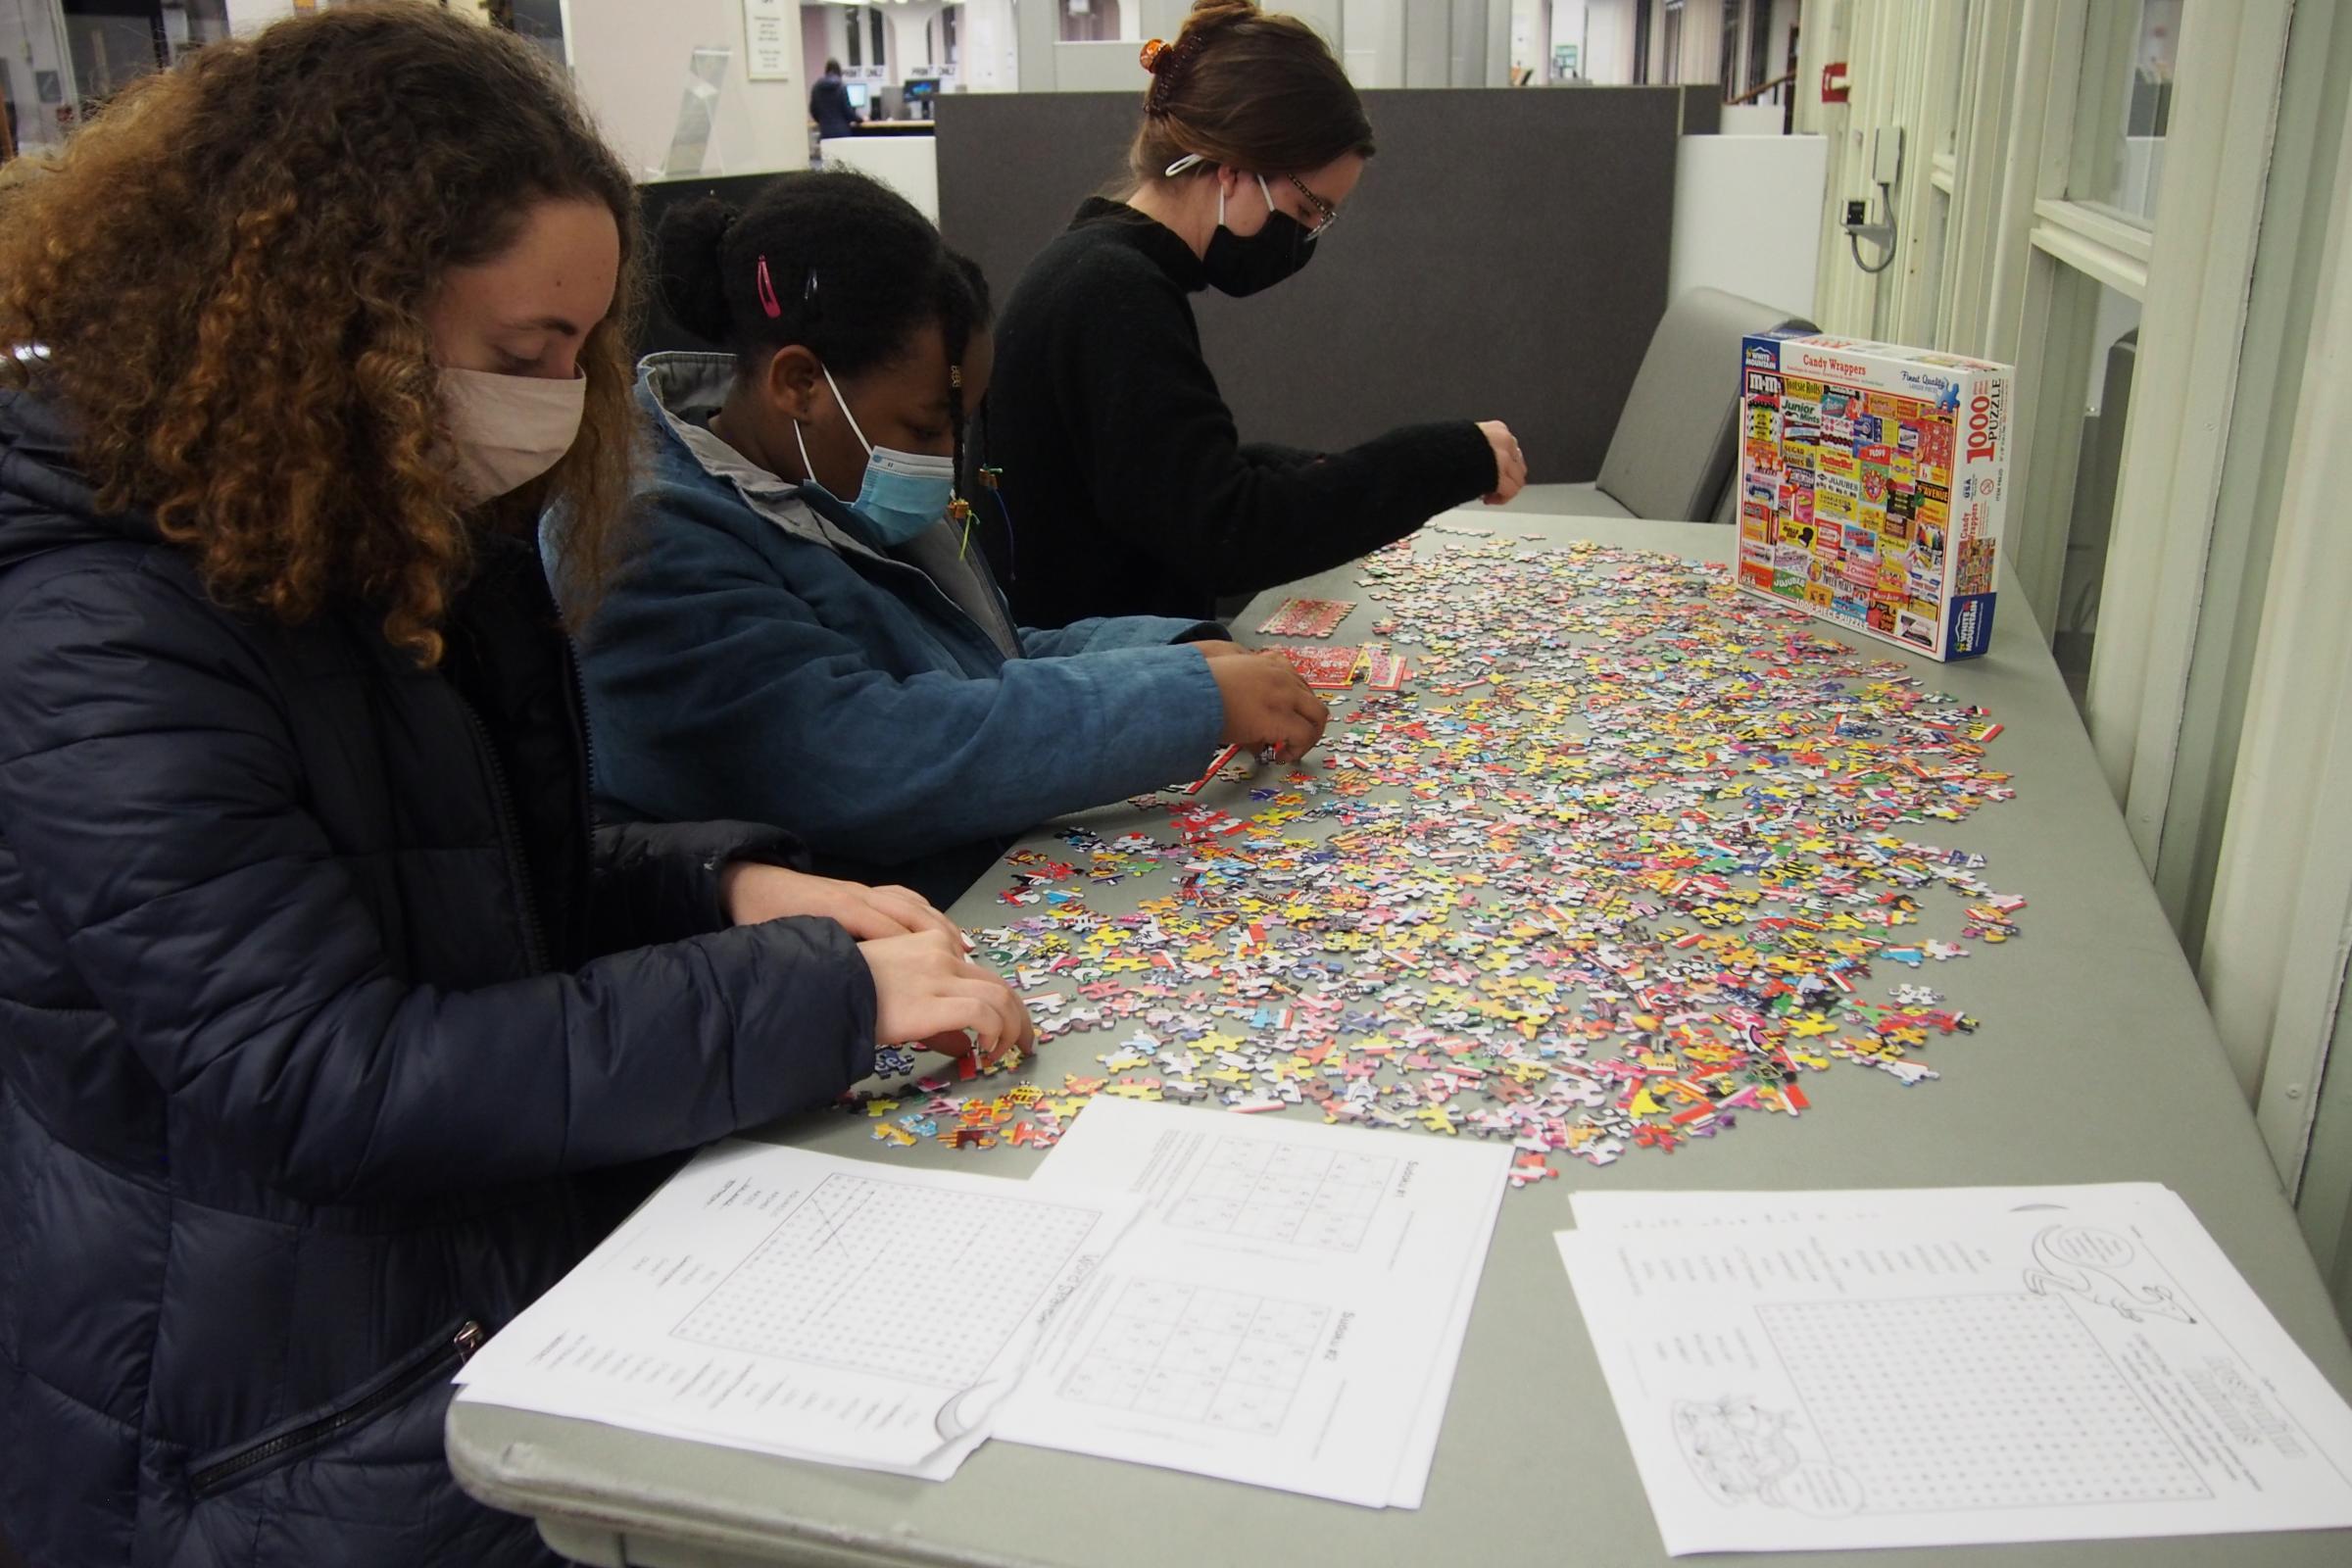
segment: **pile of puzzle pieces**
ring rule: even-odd
[[[1400,544],[1370,559],[1361,581],[1383,614],[1375,633],[1417,650],[1412,692],[1360,691],[1339,699],[1321,755],[1250,787],[1248,815],[1178,795],[1137,802],[1161,821],[1110,837],[1071,825],[1054,850],[1016,853],[1000,899],[1020,916],[976,934],[979,959],[1010,977],[1037,1018],[1048,1075],[1017,1080],[1012,1069],[915,1078],[913,1057],[886,1052],[880,1076],[913,1082],[852,1097],[885,1144],[1051,1145],[1095,1095],[1191,1102],[1512,1143],[1514,1186],[1546,1179],[1560,1154],[1605,1164],[1637,1147],[1664,1152],[1731,1130],[1743,1115],[1802,1115],[1805,1077],[1845,1061],[1914,1086],[1938,1076],[1918,1058],[1931,1040],[1976,1027],[1926,984],[1883,982],[1884,965],[1918,972],[2016,936],[2022,902],[1984,883],[1982,857],[1916,841],[1926,823],[1953,824],[2013,792],[1984,762],[1990,716],[1920,684],[1907,667],[1819,636],[1800,615],[1735,593],[1719,567],[1594,546],[1541,549],[1500,535],[1433,555]],[[1959,900],[1958,942],[1926,934],[1941,890]],[[1095,907],[1100,891],[1131,883],[1148,895],[1132,914]]]

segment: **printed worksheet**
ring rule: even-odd
[[[1740,1190],[1587,1190],[1572,1194],[1569,1202],[1579,1230],[1741,1225],[1769,1222],[1867,1221],[1886,1218],[1892,1213],[1914,1217],[1938,1204],[1972,1216],[2006,1209],[2061,1212],[2086,1204],[2150,1203],[2186,1212],[2171,1190],[2155,1182],[2059,1186],[1984,1186],[1905,1189]]]
[[[683,1169],[549,1294],[501,1331],[461,1372],[462,1397],[815,1460],[943,1479],[988,1435],[990,1415],[1025,1368],[1049,1317],[1095,1270],[1137,1213],[1137,1201],[1116,1193],[1043,1192],[1016,1180],[881,1165],[740,1140],[713,1146]]]
[[[1767,1217],[1707,1221],[1701,1194],[1599,1207],[1652,1223],[1559,1232],[1555,1238],[1669,1552],[1876,1547],[2352,1527],[2352,1411],[2282,1330],[2178,1198],[2158,1187],[2005,1189],[1973,1203],[1957,1193],[1761,1194],[1739,1201]],[[1690,1224],[1658,1216],[1681,1206]]]
[[[1373,1506],[1419,1506],[1509,1164],[1509,1148],[1356,1128],[1272,1121],[1158,1103],[1096,1100],[1030,1181],[1040,1193],[1127,1192],[1146,1205],[1129,1238],[1059,1317],[1031,1376],[999,1412],[998,1437],[1264,1485]]]

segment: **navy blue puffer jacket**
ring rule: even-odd
[[[144,519],[99,514],[62,420],[34,395],[0,392],[0,1533],[37,1565],[459,1565],[548,1561],[527,1526],[464,1498],[442,1460],[441,1426],[458,1359],[569,1269],[653,1178],[642,1162],[831,1099],[871,1063],[875,997],[854,942],[833,922],[799,919],[722,930],[717,872],[729,858],[784,859],[793,846],[771,829],[730,824],[589,831],[573,683],[544,583],[525,545],[501,546],[456,608],[447,669],[420,672],[355,608],[291,630],[222,612]]]

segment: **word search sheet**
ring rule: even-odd
[[[1631,1195],[1578,1208],[1581,1228],[1555,1237],[1669,1553],[1905,1546],[2352,1527],[2352,1412],[2281,1329],[2176,1195],[2159,1187],[1843,1194]]]
[[[1020,1376],[1050,1315],[1097,1266],[1136,1213],[1132,1200],[1069,1192],[1044,1194],[1016,1181],[958,1173],[890,1168],[777,1146],[732,1141],[707,1151],[665,1185],[564,1281],[500,1332],[460,1375],[464,1397],[808,1459],[943,1479],[988,1435],[990,1413]]]
[[[1004,1439],[1275,1487],[1368,1506],[1419,1507],[1477,1283],[1509,1171],[1510,1150],[1479,1144],[1437,1145],[1412,1135],[1288,1122],[1119,1100],[1095,1101],[1030,1182],[1037,1194],[1126,1193],[1145,1205],[1127,1241],[1062,1313],[1030,1377],[1001,1410],[996,1434]]]

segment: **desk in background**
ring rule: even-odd
[[[1941,1081],[1912,1090],[1857,1068],[1807,1076],[1814,1115],[1745,1120],[1737,1131],[1665,1157],[1640,1149],[1606,1169],[1559,1158],[1562,1177],[1505,1198],[1422,1510],[1375,1511],[1158,1470],[991,1442],[942,1486],[813,1466],[490,1406],[455,1405],[448,1428],[449,1460],[466,1489],[493,1504],[535,1515],[557,1548],[590,1563],[729,1568],[779,1563],[1193,1567],[1204,1562],[1415,1564],[1466,1560],[1624,1565],[1664,1562],[1650,1512],[1549,1233],[1570,1225],[1568,1191],[1577,1188],[1800,1188],[2154,1180],[2178,1190],[2265,1300],[2339,1390],[2352,1391],[2352,1356],[2186,966],[2133,850],[2045,645],[2012,587],[1991,656],[1955,666],[1919,662],[1928,681],[1988,708],[2005,727],[1992,756],[2014,777],[2019,798],[1930,835],[1984,854],[1995,885],[2031,900],[2025,936],[1932,977],[1984,1024],[1931,1051]],[[1952,1547],[1903,1560],[2021,1568],[2186,1568],[2225,1559],[2241,1568],[2340,1568],[2351,1548],[2341,1533]],[[1021,1175],[1040,1157],[1024,1149],[882,1151],[864,1117],[812,1116],[765,1135],[835,1153]],[[1461,521],[1726,561],[1734,536],[1724,527],[1476,513]],[[1251,628],[1286,592],[1363,601],[1351,566],[1265,595],[1238,624]],[[967,927],[1004,923],[1002,866],[950,911]],[[1040,1075],[1092,1071],[1101,1037],[1067,1037],[1047,1047]],[[1089,902],[1113,910],[1167,890],[1132,882]],[[1775,1554],[1790,1567],[1856,1568],[1852,1554]],[[1367,603],[1334,638],[1361,642],[1375,612]],[[1160,826],[1120,806],[1082,820]],[[921,1325],[898,1327],[910,1356],[922,1354]],[[1416,548],[1442,552],[1454,541],[1424,533]],[[1023,843],[1053,851],[1059,841],[1043,831]]]

